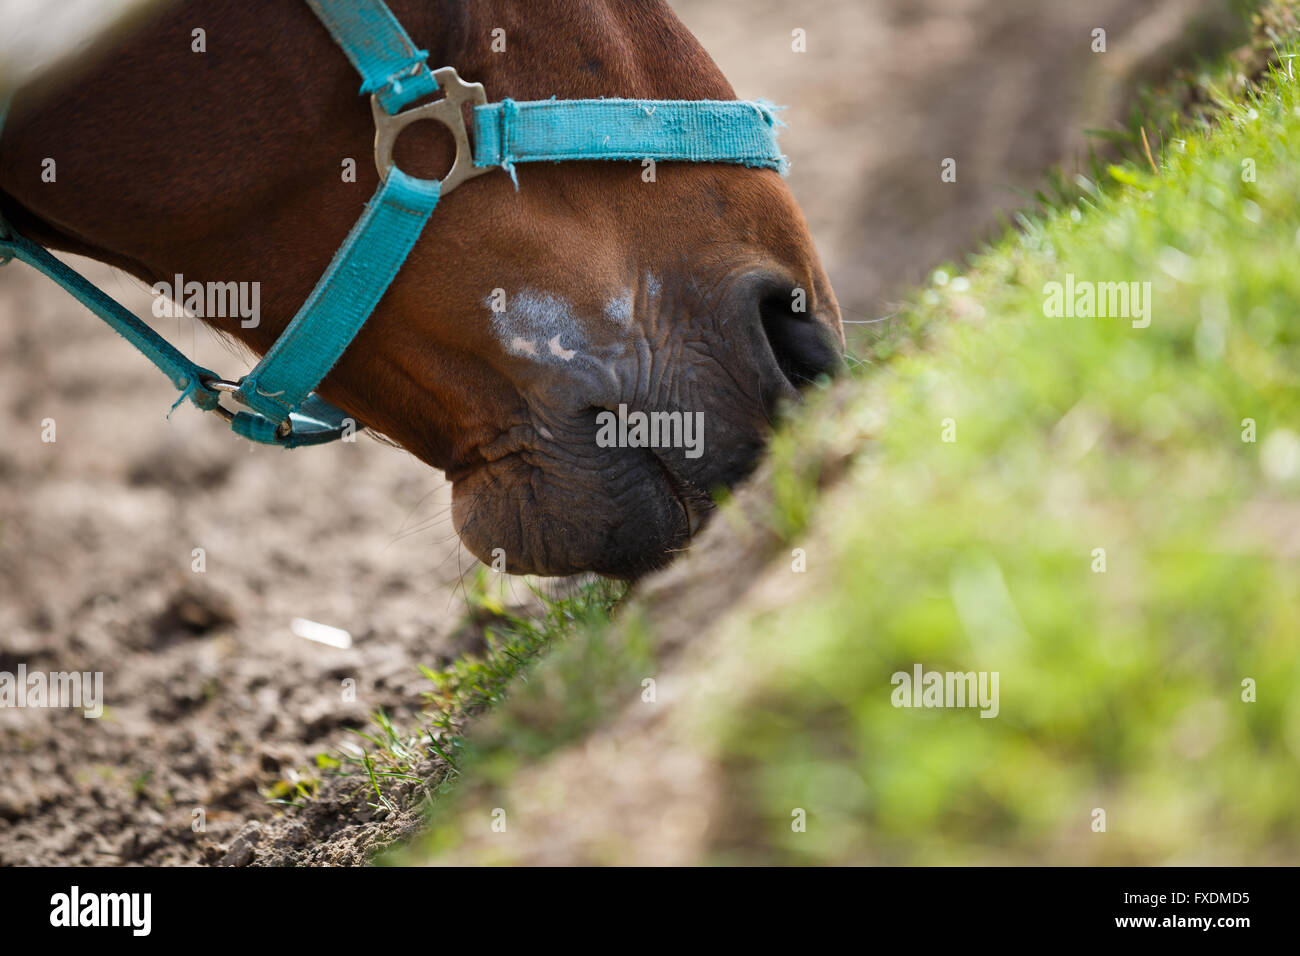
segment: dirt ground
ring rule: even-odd
[[[113,334],[23,266],[8,266],[1,286],[6,323],[0,351],[4,445],[0,449],[0,669],[103,671],[106,715],[94,721],[76,711],[0,708],[0,861],[8,863],[177,863],[202,861],[249,818],[272,813],[260,791],[343,740],[342,727],[361,726],[372,709],[409,710],[427,686],[414,667],[456,652],[463,602],[454,592],[471,559],[460,553],[448,524],[448,494],[442,478],[403,452],[364,439],[301,454],[243,443],[187,406],[166,420],[169,384]],[[187,327],[176,336],[204,365],[233,370],[242,362],[205,330]],[[349,630],[354,647],[343,650],[302,639],[289,630],[295,616]],[[94,266],[90,276],[146,315],[149,301],[132,280]],[[205,810],[206,832],[191,830],[195,808]],[[54,419],[56,442],[42,442],[44,419]],[[355,702],[343,700],[345,679],[356,680]],[[195,572],[194,549],[203,549],[205,571]]]
[[[403,452],[369,440],[286,453],[241,442],[187,405],[164,417],[173,395],[166,380],[86,311],[20,263],[0,269],[0,604],[0,671],[103,671],[106,711],[98,720],[68,710],[0,708],[0,864],[352,863],[417,824],[412,814],[377,821],[344,787],[300,819],[267,802],[267,790],[338,747],[380,707],[401,719],[418,711],[426,683],[417,670],[475,646],[458,583],[473,563],[450,531],[448,489],[441,477]],[[878,317],[901,286],[971,245],[1049,164],[1080,155],[1083,128],[1107,124],[1125,84],[1182,47],[1189,22],[1217,4],[1196,0],[1066,2],[1062,0],[813,0],[792,9],[775,1],[680,0],[673,4],[745,96],[762,96],[789,105],[784,143],[794,162],[791,176],[850,319]],[[159,328],[199,362],[235,378],[249,363],[191,320],[159,320]],[[80,262],[91,279],[146,317],[150,299],[139,283],[106,267]],[[353,647],[341,650],[294,635],[294,617],[350,631]],[[940,184],[940,161],[958,158],[958,183]],[[1092,27],[1108,29],[1108,53],[1089,52]],[[807,53],[789,50],[794,28],[807,31]],[[43,441],[51,419],[56,441]]]

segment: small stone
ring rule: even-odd
[[[261,838],[261,829],[259,824],[251,823],[235,839],[226,853],[218,862],[218,866],[238,867],[247,866],[255,858],[255,848]]]

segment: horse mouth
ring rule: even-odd
[[[710,496],[676,474],[660,456],[652,452],[651,456],[671,493],[681,508],[686,525],[688,541],[698,533],[714,509],[714,504]]]
[[[505,557],[505,571],[548,576],[590,572],[623,579],[634,579],[663,567],[684,550],[715,510],[711,496],[652,449],[625,449],[611,460],[613,468],[573,470],[530,455],[514,455],[456,472],[452,485],[452,523],[468,550],[485,563]]]
[[[532,360],[513,362],[500,374],[522,408],[498,434],[462,454],[474,459],[468,467],[444,468],[453,485],[453,524],[467,549],[481,560],[503,555],[505,571],[549,576],[588,572],[629,580],[660,569],[686,549],[715,512],[713,491],[737,486],[754,472],[780,409],[799,398],[798,384],[833,369],[837,356],[827,322],[776,305],[786,299],[788,276],[746,266],[726,271],[719,291],[706,295],[684,281],[655,280],[655,301],[627,319],[639,323],[634,331],[609,332],[608,344],[588,343],[581,357],[560,341],[549,360],[539,345]]]

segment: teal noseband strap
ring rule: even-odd
[[[306,0],[362,77],[361,93],[371,95],[377,131],[376,160],[381,184],[304,304],[253,370],[239,382],[229,382],[190,361],[129,311],[36,244],[16,235],[0,218],[0,264],[17,257],[46,274],[113,327],[168,375],[178,390],[200,408],[222,414],[238,434],[255,441],[289,447],[322,443],[346,436],[360,426],[313,393],[370,317],[417,241],[440,198],[467,179],[501,167],[516,181],[517,163],[587,160],[673,161],[727,163],[786,172],[786,162],[777,145],[775,108],[763,102],[599,99],[487,103],[481,85],[463,83],[452,68],[429,70],[426,52],[418,49],[382,0]],[[407,176],[391,162],[392,145],[403,126],[421,119],[434,119],[449,127],[457,145],[456,162],[441,182]],[[473,155],[460,106],[473,105]],[[232,412],[220,403],[221,392],[231,393],[248,411]],[[441,89],[445,98],[406,110],[407,106]],[[3,126],[5,104],[0,102],[0,131]]]
[[[730,163],[785,171],[785,161],[775,141],[778,124],[771,105],[763,102],[630,100],[626,99],[507,101],[475,107],[474,164],[510,168],[514,163],[533,161],[611,160],[651,160]]]

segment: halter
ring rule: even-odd
[[[777,146],[774,108],[764,102],[602,99],[487,102],[483,85],[463,82],[452,67],[429,69],[426,52],[416,46],[382,0],[306,0],[364,80],[360,92],[369,95],[376,129],[374,155],[381,183],[304,304],[256,366],[239,381],[229,381],[190,361],[137,317],[40,246],[18,235],[0,217],[0,265],[15,257],[42,271],[116,330],[166,374],[181,393],[172,409],[188,398],[199,408],[221,414],[238,434],[255,441],[289,447],[329,442],[358,428],[345,412],[323,401],[313,392],[344,352],[391,284],[439,201],[464,181],[500,168],[518,185],[515,164],[526,162],[592,160],[720,162],[785,171],[786,163]],[[435,120],[450,129],[457,149],[454,162],[441,181],[407,176],[392,161],[394,142],[405,127],[422,120]],[[232,411],[219,401],[226,391],[249,411]],[[472,104],[473,151],[461,108]],[[410,104],[441,90],[443,98],[407,109]]]

